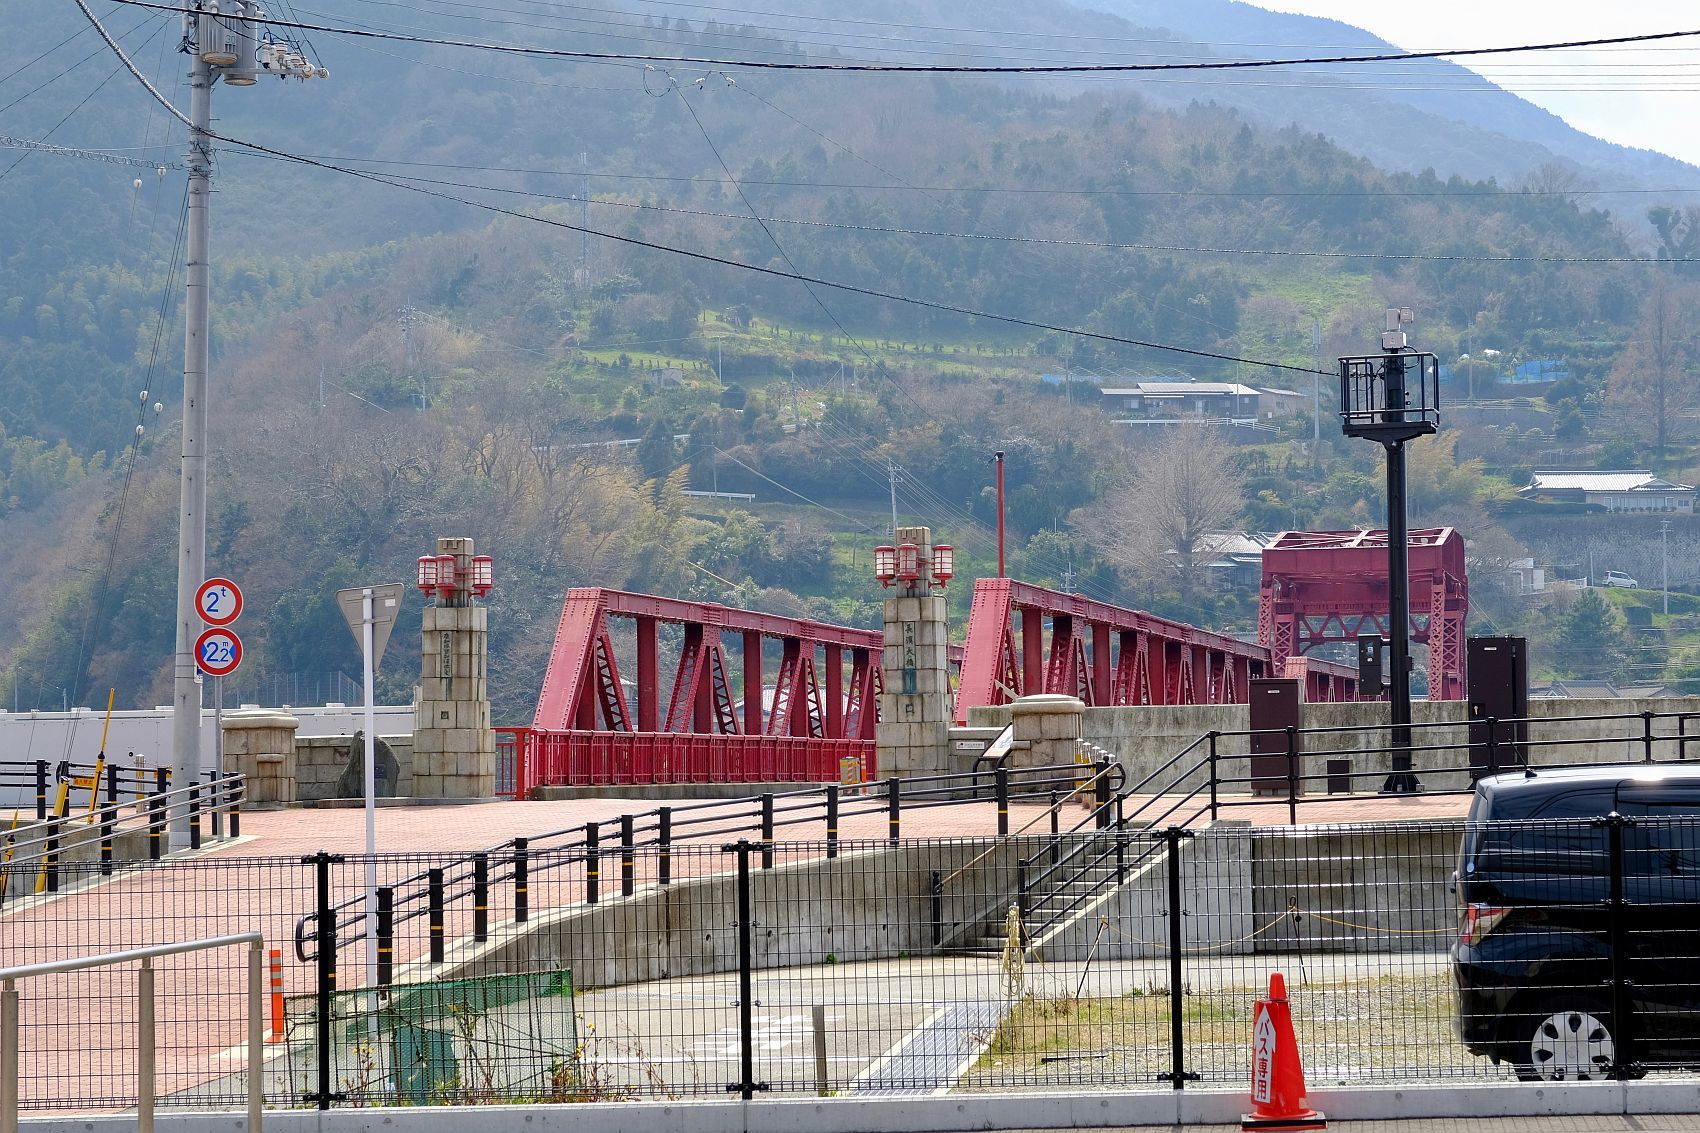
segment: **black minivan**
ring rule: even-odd
[[[1451,954],[1461,1039],[1472,1053],[1508,1063],[1526,1080],[1584,1080],[1700,1065],[1700,765],[1634,764],[1527,770],[1484,778],[1477,785],[1453,883],[1461,919]]]

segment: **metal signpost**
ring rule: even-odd
[[[362,649],[364,710],[364,789],[366,877],[366,922],[367,986],[376,986],[378,981],[376,872],[374,672],[381,659],[392,631],[405,589],[402,584],[381,584],[372,586],[344,589],[336,592],[337,602]]]
[[[204,580],[195,591],[194,604],[196,612],[209,627],[201,632],[194,643],[193,654],[196,666],[203,673],[212,677],[214,685],[214,721],[215,725],[214,768],[215,781],[222,781],[225,771],[223,756],[222,713],[223,702],[222,679],[235,670],[242,660],[243,648],[240,638],[230,626],[243,612],[243,596],[240,587],[228,578],[215,577]],[[199,779],[201,768],[192,768],[191,780]]]

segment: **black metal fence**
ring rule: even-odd
[[[1003,760],[983,761],[970,772],[901,778],[848,786],[832,785],[733,799],[681,803],[515,839],[428,865],[374,887],[370,924],[366,896],[359,891],[333,904],[329,916],[305,915],[296,929],[294,946],[300,961],[318,955],[321,931],[345,951],[364,937],[416,921],[442,922],[445,910],[462,912],[488,906],[494,893],[510,892],[516,918],[523,923],[538,890],[531,881],[548,873],[578,873],[583,897],[593,904],[605,892],[629,896],[639,881],[670,884],[677,851],[747,839],[764,846],[767,860],[781,835],[796,839],[820,838],[829,857],[837,855],[841,823],[853,818],[878,817],[892,844],[913,833],[931,809],[975,801],[992,803],[999,836],[1011,834],[1011,804],[1048,802],[1051,834],[1057,835],[1063,803],[1072,798],[1092,799],[1102,808],[1124,782],[1121,769],[1106,757],[1093,763],[1008,767]]]
[[[1311,1085],[1633,1076],[1700,1063],[1700,822],[1652,815],[1469,827],[1460,822],[1138,831],[1117,827],[996,839],[595,846],[555,849],[529,855],[524,873],[488,884],[476,899],[401,917],[376,897],[397,880],[454,866],[456,855],[186,860],[147,864],[0,911],[0,966],[257,929],[273,943],[278,991],[264,1085],[269,1105],[292,1106],[782,1095],[852,1096],[1011,1089],[1243,1087],[1253,1005],[1275,971],[1284,974]],[[134,1104],[134,973],[49,977],[22,986],[24,1109],[120,1109]],[[198,959],[159,972],[161,1106],[236,1107],[242,1105],[243,977],[240,959]],[[1099,876],[1039,879],[1033,864],[1083,844],[1111,864]],[[359,937],[348,947],[298,931],[339,906],[359,908]],[[1031,909],[1060,892],[1068,911],[1040,924]]]
[[[1303,805],[1351,795],[1406,792],[1410,783],[1394,783],[1393,759],[1408,755],[1416,789],[1429,795],[1470,793],[1479,778],[1535,765],[1549,767],[1628,762],[1656,763],[1687,762],[1691,753],[1700,759],[1700,713],[1643,711],[1632,713],[1558,715],[1512,719],[1481,718],[1419,722],[1408,727],[1408,744],[1393,725],[1357,722],[1348,725],[1273,729],[1214,730],[1199,736],[1158,765],[1132,772],[1125,787],[1127,820],[1144,826],[1231,816],[1236,808],[1284,804],[1290,823],[1297,823]]]

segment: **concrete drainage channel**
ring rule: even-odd
[[[1244,1091],[1191,1090],[1125,1093],[1022,1093],[841,1099],[592,1103],[569,1105],[342,1109],[329,1111],[268,1111],[263,1120],[267,1133],[363,1133],[392,1128],[413,1133],[597,1133],[794,1133],[960,1133],[983,1131],[1237,1124],[1249,1104]],[[1418,1086],[1403,1089],[1314,1090],[1309,1101],[1335,1122],[1419,1118],[1469,1118],[1700,1113],[1700,1078],[1679,1081]],[[23,1120],[21,1133],[134,1133],[135,1117],[66,1115]],[[155,1133],[247,1133],[246,1113],[239,1112],[158,1114]]]

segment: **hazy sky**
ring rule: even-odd
[[[1557,114],[1584,131],[1617,143],[1657,150],[1700,165],[1700,42],[1699,38],[1639,48],[1596,49],[1458,60],[1492,81]],[[1616,4],[1591,0],[1424,0],[1419,4],[1370,3],[1365,0],[1249,0],[1260,7],[1341,20],[1411,50],[1466,46],[1496,46],[1700,29],[1700,7],[1691,0],[1621,0]]]

